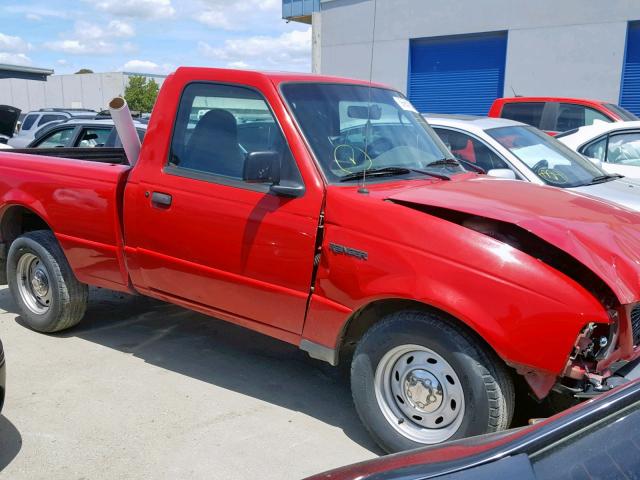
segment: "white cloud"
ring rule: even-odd
[[[277,13],[281,8],[281,0],[247,0],[239,1],[217,0],[199,0],[198,7],[192,16],[193,19],[209,27],[227,30],[248,30],[252,29],[257,25],[264,25],[265,20],[265,16],[279,20]]]
[[[17,65],[28,66],[32,64],[32,60],[28,56],[23,53],[14,53],[0,52],[0,63],[3,64]]]
[[[30,49],[31,47],[28,43],[21,38],[16,36],[7,35],[0,33],[0,51],[11,52],[24,52]]]
[[[131,50],[132,46],[129,42],[119,45],[113,42],[114,39],[131,37],[135,35],[134,29],[129,23],[118,20],[112,20],[104,27],[94,23],[81,20],[75,23],[73,34],[67,38],[46,42],[42,45],[47,49],[74,55],[78,55],[101,54],[102,55],[114,53],[119,49],[126,50]]]
[[[96,9],[114,15],[118,15],[127,17],[150,18],[164,18],[174,16],[175,10],[172,4],[171,0],[100,0],[96,1],[86,0],[91,2]]]
[[[45,48],[55,51],[74,55],[97,54],[109,54],[114,52],[116,48],[114,44],[100,40],[87,42],[75,39],[69,39],[65,40],[46,42],[43,44]]]
[[[248,67],[284,70],[309,70],[311,53],[311,27],[303,31],[296,30],[273,37],[267,36],[256,36],[226,40],[221,47],[216,47],[204,42],[199,42],[199,52],[206,57],[223,62],[227,66],[234,68]]]
[[[154,62],[146,60],[140,60],[134,59],[127,62],[117,70],[122,71],[138,73],[154,73],[165,74],[175,69],[175,66],[166,63],[160,65]]]

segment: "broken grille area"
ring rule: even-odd
[[[633,344],[637,346],[640,342],[640,304],[634,307],[631,311],[631,322],[633,338]]]

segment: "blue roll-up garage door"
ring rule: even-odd
[[[503,96],[507,38],[507,32],[443,37],[412,40],[410,45],[409,98],[419,111],[423,112],[461,114],[486,115],[493,101],[497,98]]]
[[[631,22],[628,27],[627,42],[621,89],[620,105],[639,116],[640,114],[640,22]]]

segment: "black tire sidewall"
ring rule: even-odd
[[[59,281],[62,277],[60,267],[52,253],[39,243],[28,237],[20,237],[12,243],[9,252],[7,262],[8,283],[12,296],[20,311],[21,316],[30,328],[42,332],[52,331],[60,315],[65,299],[62,292],[67,289]],[[47,270],[50,288],[52,293],[51,305],[45,314],[36,314],[24,303],[18,290],[17,264],[20,258],[27,253],[35,254],[44,265]]]
[[[375,393],[375,372],[380,361],[387,352],[396,347],[403,345],[417,345],[427,347],[440,355],[449,363],[456,373],[463,387],[465,406],[464,417],[457,431],[447,441],[487,433],[489,424],[490,408],[488,394],[484,380],[482,367],[476,354],[477,350],[465,336],[459,334],[449,325],[440,321],[427,323],[418,319],[405,319],[380,323],[364,336],[357,349],[353,358],[351,375],[352,391],[357,410],[365,426],[380,446],[390,453],[421,447],[426,445],[406,438],[390,425],[379,406]]]

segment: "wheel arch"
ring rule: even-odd
[[[27,206],[21,203],[12,203],[5,206],[0,214],[0,285],[7,285],[6,270],[7,255],[12,242],[21,235],[27,232],[39,230],[53,230],[42,214]]]
[[[466,322],[455,315],[433,305],[418,300],[401,298],[384,298],[371,301],[355,311],[348,317],[344,324],[336,346],[339,361],[345,358],[350,358],[357,343],[368,330],[391,313],[402,310],[412,310],[435,314],[443,317],[451,324],[463,330],[489,351],[506,364],[502,355],[484,338]]]

